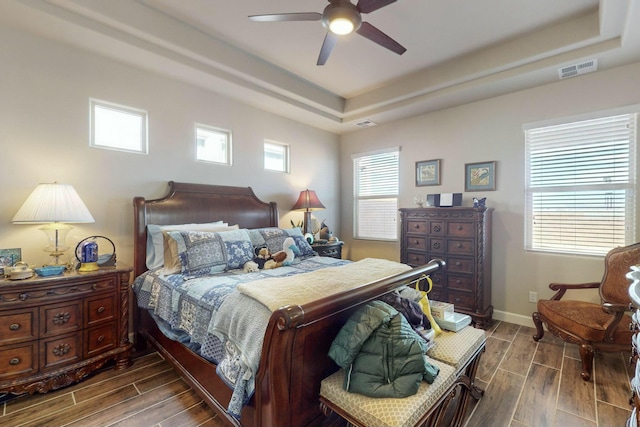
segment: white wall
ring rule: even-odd
[[[66,242],[73,246],[82,238],[96,234],[109,236],[115,242],[119,262],[132,264],[133,196],[156,198],[164,195],[169,181],[248,186],[263,200],[278,202],[282,227],[290,227],[289,218],[302,219],[302,212],[289,212],[300,191],[307,188],[314,189],[327,209],[313,214],[339,228],[339,149],[337,136],[233,101],[202,89],[14,29],[0,26],[0,176],[2,180],[2,202],[0,206],[0,248],[22,248],[23,259],[38,266],[49,261],[42,249],[48,243],[37,225],[11,225],[11,218],[38,183],[56,181],[73,185],[97,221],[93,224],[76,224]],[[89,97],[148,110],[150,147],[148,156],[89,148]],[[194,122],[230,129],[233,133],[234,149],[233,167],[219,166],[195,161]],[[268,172],[262,169],[262,145],[264,138],[290,144],[292,157],[291,174]]]
[[[354,260],[370,255],[373,248],[376,255],[392,259],[399,259],[399,243],[376,244],[366,241],[353,241],[352,186],[352,154],[392,146],[401,145],[401,184],[400,207],[413,207],[413,195],[430,193],[463,192],[463,205],[472,206],[472,196],[487,197],[487,206],[494,208],[493,223],[492,301],[497,312],[496,317],[527,324],[536,305],[528,302],[529,290],[538,292],[539,298],[549,298],[553,293],[547,288],[550,282],[577,283],[600,280],[603,273],[603,258],[593,257],[548,255],[524,251],[524,147],[523,124],[636,104],[640,104],[640,63],[607,71],[584,75],[552,84],[450,109],[419,116],[345,135],[341,139],[341,169],[344,187],[342,195],[342,239],[347,241],[345,249]],[[464,173],[465,163],[497,160],[497,191],[464,193]],[[416,187],[414,171],[415,161],[442,158],[441,168],[442,178],[440,186]],[[598,295],[592,293],[579,299],[592,300]]]

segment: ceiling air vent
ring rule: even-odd
[[[357,127],[364,128],[375,126],[377,125],[377,123],[370,120],[365,120],[361,122],[359,122],[355,124]]]
[[[560,79],[568,78],[587,73],[592,72],[597,70],[597,59],[590,60],[564,67],[558,69],[558,74]]]

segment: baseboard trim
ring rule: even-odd
[[[494,320],[498,320],[523,326],[534,327],[534,324],[531,316],[526,316],[508,312],[498,310],[494,310],[493,316]]]

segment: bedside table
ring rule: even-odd
[[[122,369],[131,365],[131,344],[128,338],[129,304],[129,282],[132,269],[128,267],[103,267],[96,271],[83,273],[69,272],[57,276],[37,277],[21,280],[0,279],[0,393],[43,393],[60,388],[81,380],[110,360],[115,360],[115,369]]]
[[[339,259],[343,258],[342,257],[342,246],[345,242],[339,241],[337,242],[332,242],[316,244],[316,243],[312,244],[311,246],[315,252],[317,252],[320,256],[331,257]]]

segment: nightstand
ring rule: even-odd
[[[345,242],[339,241],[337,242],[319,243],[315,243],[311,245],[315,252],[317,252],[320,256],[331,257],[339,259],[343,258],[342,257],[342,246]]]
[[[131,344],[128,338],[129,304],[129,287],[131,267],[103,267],[96,271],[83,273],[69,272],[57,276],[37,277],[21,280],[0,279],[0,393],[43,393],[60,388],[81,380],[110,360],[115,360],[115,369],[122,369],[131,365]]]

